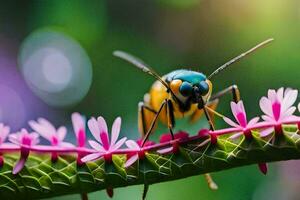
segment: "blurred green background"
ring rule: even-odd
[[[259,98],[266,94],[268,88],[289,87],[300,88],[300,36],[300,0],[254,0],[250,1],[238,0],[131,0],[114,1],[94,0],[44,0],[30,1],[1,1],[0,13],[0,91],[6,92],[2,87],[9,88],[12,96],[4,94],[7,101],[0,101],[0,119],[11,126],[16,130],[27,125],[27,121],[42,116],[48,118],[57,125],[66,124],[70,127],[70,114],[75,111],[79,111],[88,117],[102,115],[111,123],[117,115],[123,118],[122,133],[130,138],[138,138],[136,118],[137,104],[148,90],[154,80],[126,63],[112,56],[112,52],[117,49],[129,52],[141,58],[160,74],[164,74],[179,68],[187,68],[208,74],[222,64],[258,43],[270,37],[276,38],[272,44],[237,63],[213,79],[214,91],[218,91],[232,84],[237,84],[240,88],[249,116],[261,115],[258,105]],[[147,199],[168,200],[195,199],[214,199],[218,200],[241,199],[297,199],[299,179],[290,180],[298,173],[281,173],[287,168],[298,164],[281,163],[283,164],[270,164],[269,174],[265,177],[259,173],[256,166],[251,166],[220,172],[213,175],[220,188],[218,191],[209,191],[203,176],[198,176],[176,181],[151,186]],[[141,198],[142,186],[116,189],[113,200],[133,200]],[[35,51],[47,47],[52,52],[53,48],[52,44],[64,53],[54,52],[54,59],[45,64]],[[183,121],[176,129],[183,129],[193,134],[200,128],[207,125],[202,121],[191,127]],[[221,113],[231,116],[229,106],[230,96],[223,99],[218,109]],[[90,195],[91,199],[109,199],[103,190]],[[63,200],[80,199],[78,194],[51,199]],[[60,39],[66,43],[57,44],[50,34],[58,34]],[[217,128],[226,125],[217,119]],[[163,126],[158,132],[167,132]],[[44,32],[50,33],[46,36],[39,36]],[[73,140],[71,132],[68,139]],[[69,77],[69,82],[64,81]],[[65,100],[64,104],[59,103]],[[157,139],[157,135],[152,138]]]

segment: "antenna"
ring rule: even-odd
[[[148,74],[152,76],[162,83],[172,95],[175,100],[180,103],[180,100],[179,100],[171,89],[166,81],[162,79],[162,77],[155,72],[152,68],[147,65],[140,59],[130,54],[123,51],[117,50],[113,52],[113,55],[126,61],[130,63],[139,69]]]
[[[117,50],[113,52],[113,55],[126,61],[130,63],[136,67],[144,72],[149,74],[150,75],[154,77],[158,80],[168,89],[170,89],[168,85],[153,69],[148,66],[140,59],[130,54],[123,51]]]
[[[218,68],[212,73],[208,76],[208,79],[210,79],[214,76],[220,72],[225,69],[232,64],[238,61],[242,58],[252,53],[258,49],[266,45],[275,39],[271,38],[270,38],[260,43],[254,47],[247,51],[232,59]]]

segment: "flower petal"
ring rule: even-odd
[[[98,143],[92,140],[87,141],[89,142],[90,146],[94,149],[98,151],[105,152],[105,149]]]
[[[120,139],[117,143],[110,147],[110,151],[112,152],[117,150],[124,144],[127,139],[125,136],[124,138]]]
[[[39,134],[35,132],[32,132],[31,134],[30,132],[30,136],[32,140],[31,142],[31,146],[35,145],[39,143]]]
[[[271,118],[270,116],[264,115],[263,114],[262,119],[267,122],[273,122],[271,123],[276,122],[275,119]]]
[[[274,129],[275,128],[271,127],[269,128],[268,128],[264,130],[260,131],[260,135],[261,137],[265,137],[272,133],[274,130]]]
[[[283,101],[282,102],[282,112],[284,112],[290,107],[294,104],[297,99],[298,95],[298,90],[289,90],[284,97]]]
[[[101,153],[93,153],[91,154],[90,154],[82,158],[81,161],[85,163],[86,162],[92,161],[97,159],[103,156],[105,154]]]
[[[27,159],[27,157],[21,157],[20,159],[16,164],[13,169],[12,175],[13,173],[14,175],[18,173],[22,170],[25,165],[25,163]]]
[[[89,120],[88,121],[88,125],[89,129],[94,137],[97,141],[101,142],[100,137],[100,128],[99,128],[97,120],[93,117]]]
[[[282,102],[284,97],[284,88],[282,87],[278,89],[277,92],[277,100],[280,102]]]
[[[294,106],[293,106],[289,108],[283,113],[282,112],[281,119],[289,116],[294,115],[292,114],[296,111],[296,107]]]
[[[131,140],[127,140],[126,143],[126,145],[129,149],[138,150],[140,149],[140,147],[135,141]]]
[[[238,103],[239,109],[240,112],[245,113],[246,113],[245,110],[244,105],[242,100],[241,99]]]
[[[239,111],[239,108],[237,103],[233,102],[230,103],[232,114],[233,112],[234,118],[236,116]]]
[[[261,109],[266,115],[271,116],[273,115],[272,108],[272,103],[268,98],[264,97],[263,96],[260,100],[259,104]]]
[[[229,137],[228,139],[236,139],[242,135],[244,134],[241,132],[237,132],[239,133],[236,133]]]
[[[281,123],[298,122],[300,119],[300,117],[293,115],[291,116],[285,117],[285,118],[281,120]]]
[[[21,145],[20,144],[20,142],[18,134],[17,133],[15,134],[10,134],[9,137],[9,141],[15,144]]]
[[[271,89],[269,89],[268,92],[268,98],[271,102],[272,103],[276,101],[277,99],[277,94],[275,90]]]
[[[37,132],[43,137],[49,141],[53,140],[52,139],[52,137],[56,132],[56,130],[48,127],[48,126],[49,125],[45,126],[39,123],[32,120],[28,122],[30,126],[33,130]]]
[[[228,124],[233,127],[239,128],[240,126],[236,123],[234,122],[230,119],[226,117],[223,117],[223,120]]]
[[[240,112],[239,112],[236,117],[236,119],[240,125],[241,127],[245,128],[247,125],[246,113]]]
[[[161,154],[165,154],[169,153],[173,151],[173,147],[167,147],[169,148],[165,148],[157,150],[158,153]]]
[[[83,116],[76,112],[71,115],[71,116],[74,132],[76,135],[77,136],[80,130],[85,130],[85,120]]]
[[[55,132],[56,130],[52,123],[44,118],[38,118],[37,122],[41,125],[46,128],[51,132]]]
[[[121,125],[121,118],[119,117],[117,117],[114,122],[112,127],[111,136],[111,146],[113,146],[116,142],[119,136]]]
[[[108,130],[106,122],[102,116],[101,116],[97,118],[98,125],[100,130],[100,133],[104,133],[103,132],[108,134]]]
[[[57,136],[60,141],[63,141],[66,135],[67,131],[66,127],[62,126],[58,128],[57,132]]]
[[[138,158],[138,154],[136,154],[134,155],[127,160],[125,164],[125,168],[127,168],[137,161],[139,157]]]
[[[86,135],[85,130],[80,130],[78,134],[77,135],[77,143],[79,147],[84,147],[85,145],[86,139]]]
[[[109,150],[110,146],[108,133],[105,132],[101,132],[100,135],[100,139],[105,150]]]
[[[6,139],[10,131],[10,127],[6,126],[3,126],[1,132],[1,137],[0,135],[1,139],[2,144]]]
[[[76,147],[71,143],[65,142],[61,142],[59,146],[61,147],[65,147],[69,148]]]
[[[251,119],[248,124],[247,127],[249,127],[253,126],[258,123],[258,122],[260,118],[258,117],[254,117],[256,118]]]

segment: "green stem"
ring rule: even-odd
[[[111,163],[105,163],[103,159],[88,163],[81,166],[77,165],[76,155],[71,155],[59,156],[56,162],[51,162],[51,155],[31,154],[28,159],[23,170],[16,175],[12,174],[13,167],[18,160],[19,154],[9,153],[4,154],[4,164],[0,171],[0,199],[18,199],[22,198],[35,199],[78,193],[79,194],[92,192],[94,191],[140,184],[149,185],[162,182],[174,180],[196,175],[219,171],[232,168],[253,164],[295,159],[300,159],[300,137],[298,134],[298,129],[296,125],[285,125],[283,128],[283,134],[276,134],[274,133],[266,138],[260,138],[258,132],[252,131],[253,137],[249,139],[242,138],[234,141],[228,139],[229,135],[218,136],[217,143],[213,144],[209,142],[203,144],[204,141],[210,140],[209,136],[199,138],[188,143],[182,143],[177,154],[160,155],[154,151],[147,152],[144,159],[138,161],[133,165],[127,169],[123,168],[126,160],[126,155],[114,155]]]

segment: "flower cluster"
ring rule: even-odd
[[[169,133],[162,135],[158,144],[140,139],[136,141],[127,139],[126,137],[119,138],[121,126],[121,117],[116,118],[111,129],[111,134],[109,134],[108,127],[103,117],[91,118],[86,122],[85,117],[78,113],[73,113],[71,117],[73,128],[77,141],[77,146],[65,141],[67,130],[65,126],[61,126],[57,128],[47,120],[43,118],[39,118],[35,121],[29,121],[29,125],[33,131],[29,131],[22,129],[16,133],[9,134],[10,128],[0,123],[0,168],[4,162],[2,155],[6,150],[14,150],[20,152],[20,158],[14,168],[12,173],[16,174],[22,170],[31,151],[51,154],[52,161],[56,162],[61,154],[70,153],[77,154],[77,164],[82,165],[87,162],[102,158],[108,163],[112,163],[114,154],[121,154],[126,155],[127,159],[124,165],[127,168],[145,157],[148,151],[155,151],[160,154],[175,154],[179,152],[181,144],[185,143],[205,137],[210,136],[212,144],[215,144],[219,135],[228,134],[233,134],[228,138],[233,140],[242,136],[248,139],[252,139],[252,130],[258,130],[262,137],[266,137],[273,133],[278,134],[282,134],[282,124],[298,124],[300,127],[300,117],[294,115],[296,108],[294,104],[297,98],[298,92],[297,90],[281,88],[277,90],[269,90],[267,97],[262,97],[259,104],[263,113],[261,122],[259,117],[255,117],[249,120],[244,107],[243,101],[236,102],[231,102],[231,108],[235,121],[227,117],[223,117],[224,121],[232,127],[214,131],[205,129],[201,130],[197,136],[190,136],[185,132],[176,133],[172,138]],[[89,149],[86,143],[87,136],[86,135],[87,131],[90,131],[95,140],[88,140]],[[39,137],[46,139],[50,145],[39,145]],[[265,173],[267,168],[265,163],[260,163],[259,168]],[[207,144],[210,141],[204,140],[203,145]],[[7,137],[11,143],[6,142]],[[128,148],[124,148],[125,144]]]
[[[231,109],[237,123],[226,117],[223,118],[226,123],[235,128],[237,128],[237,132],[231,136],[232,139],[236,138],[243,134],[248,138],[251,137],[251,130],[262,127],[266,126],[267,128],[261,130],[260,133],[261,137],[265,137],[269,135],[274,132],[280,134],[282,131],[282,124],[289,123],[295,123],[299,121],[300,117],[293,115],[297,107],[293,106],[297,98],[298,94],[298,90],[280,88],[277,91],[273,90],[268,90],[268,97],[262,97],[259,103],[261,109],[264,114],[262,117],[263,121],[259,123],[259,117],[255,117],[248,122],[246,112],[242,101],[237,102],[239,103],[231,102]]]
[[[118,141],[119,134],[120,132],[121,122],[121,118],[119,117],[113,122],[111,138],[110,140],[109,137],[107,125],[103,117],[99,116],[96,121],[96,119],[95,118],[91,118],[88,122],[88,126],[90,130],[97,142],[90,140],[88,141],[91,147],[97,151],[98,152],[94,153],[88,155],[83,158],[82,159],[83,162],[91,161],[99,158],[103,156],[104,156],[105,160],[109,162],[110,162],[112,158],[112,154],[122,146],[125,142],[127,138],[125,137],[121,139]]]
[[[14,167],[13,174],[16,174],[21,171],[24,166],[27,159],[31,150],[34,150],[38,152],[52,152],[52,161],[55,162],[58,158],[58,154],[55,147],[61,148],[63,151],[64,149],[76,147],[72,144],[64,141],[67,131],[66,127],[62,126],[57,129],[54,126],[54,125],[44,118],[40,118],[35,121],[29,121],[29,126],[32,128],[33,132],[29,132],[24,128],[17,132],[9,134],[10,128],[1,123],[0,126],[0,148],[7,150],[20,150],[20,158]],[[75,134],[78,141],[78,146],[83,147],[85,143],[85,120],[79,113],[75,113],[71,115]],[[51,146],[46,146],[38,145],[40,136],[44,138],[49,142]],[[4,162],[1,152],[0,157],[0,167],[3,166]],[[11,143],[5,142],[7,137]]]
[[[298,95],[298,91],[296,90],[280,88],[277,91],[273,90],[268,90],[268,97],[262,97],[259,103],[261,109],[264,114],[261,118],[265,121],[259,123],[259,117],[255,117],[248,122],[244,106],[242,100],[237,103],[231,102],[231,109],[237,123],[226,117],[223,118],[226,123],[233,127],[238,129],[237,133],[233,134],[230,138],[233,139],[237,138],[242,135],[249,139],[252,135],[251,130],[258,128],[261,126],[267,125],[269,127],[260,131],[260,136],[265,137],[269,135],[274,132],[277,134],[282,134],[282,124],[287,123],[296,122],[300,120],[300,118],[292,114],[296,111],[296,106],[293,106],[296,100]],[[267,173],[267,163],[259,163],[258,166],[260,170],[263,174]]]

